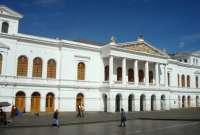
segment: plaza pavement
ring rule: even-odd
[[[200,121],[200,108],[187,108],[185,109],[176,109],[165,111],[154,111],[140,112],[136,112],[126,113],[127,115],[127,120],[141,119],[162,120],[173,120],[196,121]],[[81,124],[100,123],[107,122],[120,121],[120,113],[114,113],[94,112],[85,112],[85,117],[79,118],[76,117],[77,113],[75,112],[60,112],[59,115],[60,125],[68,125]],[[31,113],[26,113],[21,116],[15,117],[12,121],[8,126],[2,126],[1,124],[0,128],[11,127],[34,127],[51,126],[52,122],[52,117],[53,113],[40,113],[38,117],[35,114]]]

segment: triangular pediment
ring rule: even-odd
[[[0,5],[0,15],[13,17],[18,18],[22,18],[23,16],[15,11],[3,5]]]
[[[129,49],[127,50],[133,51],[145,53],[153,55],[166,56],[168,55],[158,49],[153,47],[154,46],[152,46],[145,42],[140,42],[142,43],[138,42],[134,42],[134,43],[123,44],[118,46],[120,48]]]

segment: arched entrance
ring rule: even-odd
[[[191,97],[189,95],[187,98],[187,106],[190,107],[191,107]]]
[[[182,108],[185,108],[186,106],[186,99],[184,95],[182,98]]]
[[[21,91],[20,91],[16,93],[15,104],[15,105],[18,109],[20,112],[25,112],[25,93]]]
[[[34,92],[31,97],[31,112],[39,112],[40,110],[40,98],[41,98],[39,93],[38,92]]]
[[[120,112],[121,104],[121,96],[122,95],[118,94],[116,96],[116,102],[115,106],[116,104],[115,110],[116,112]]]
[[[166,106],[165,99],[166,101],[165,96],[166,95],[162,95],[161,98],[161,110],[165,110],[166,108],[165,109]]]
[[[200,101],[199,96],[196,96],[196,107],[199,107],[200,105]]]
[[[130,94],[132,95],[129,95],[128,100],[128,110],[129,112],[133,112],[134,110],[135,105],[134,100],[134,95]]]
[[[85,106],[84,101],[84,95],[82,93],[78,93],[80,94],[77,94],[76,99],[76,110],[79,105],[84,107]]]
[[[157,96],[153,95],[151,97],[151,111],[155,111],[156,109],[156,97]]]
[[[140,98],[140,111],[145,111],[146,109],[146,99],[145,95],[141,95]]]
[[[55,97],[54,99],[54,94],[52,93],[48,93],[46,97],[46,112],[54,112],[54,101]]]
[[[107,95],[105,94],[103,94],[103,100],[104,108],[104,112],[107,112]]]

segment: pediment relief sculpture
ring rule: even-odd
[[[128,49],[129,50],[141,52],[150,54],[155,55],[165,56],[165,55],[156,49],[152,47],[151,47],[148,45],[144,43],[139,43],[135,44],[123,45],[121,45],[117,47]]]

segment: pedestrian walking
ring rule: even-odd
[[[58,110],[56,110],[53,115],[53,121],[52,126],[57,126],[59,128],[60,127],[59,122],[59,118],[58,120],[59,114]]]
[[[126,124],[125,121],[126,123],[126,115],[123,108],[121,108],[121,122],[120,127],[124,126],[125,128]]]
[[[5,113],[1,107],[0,110],[0,122],[1,122],[5,125],[7,125],[7,118],[6,111]]]
[[[77,117],[81,117],[81,106],[79,105],[77,105],[77,109],[78,113],[77,111]]]
[[[11,109],[11,119],[13,119],[16,115],[16,107],[13,105]]]

